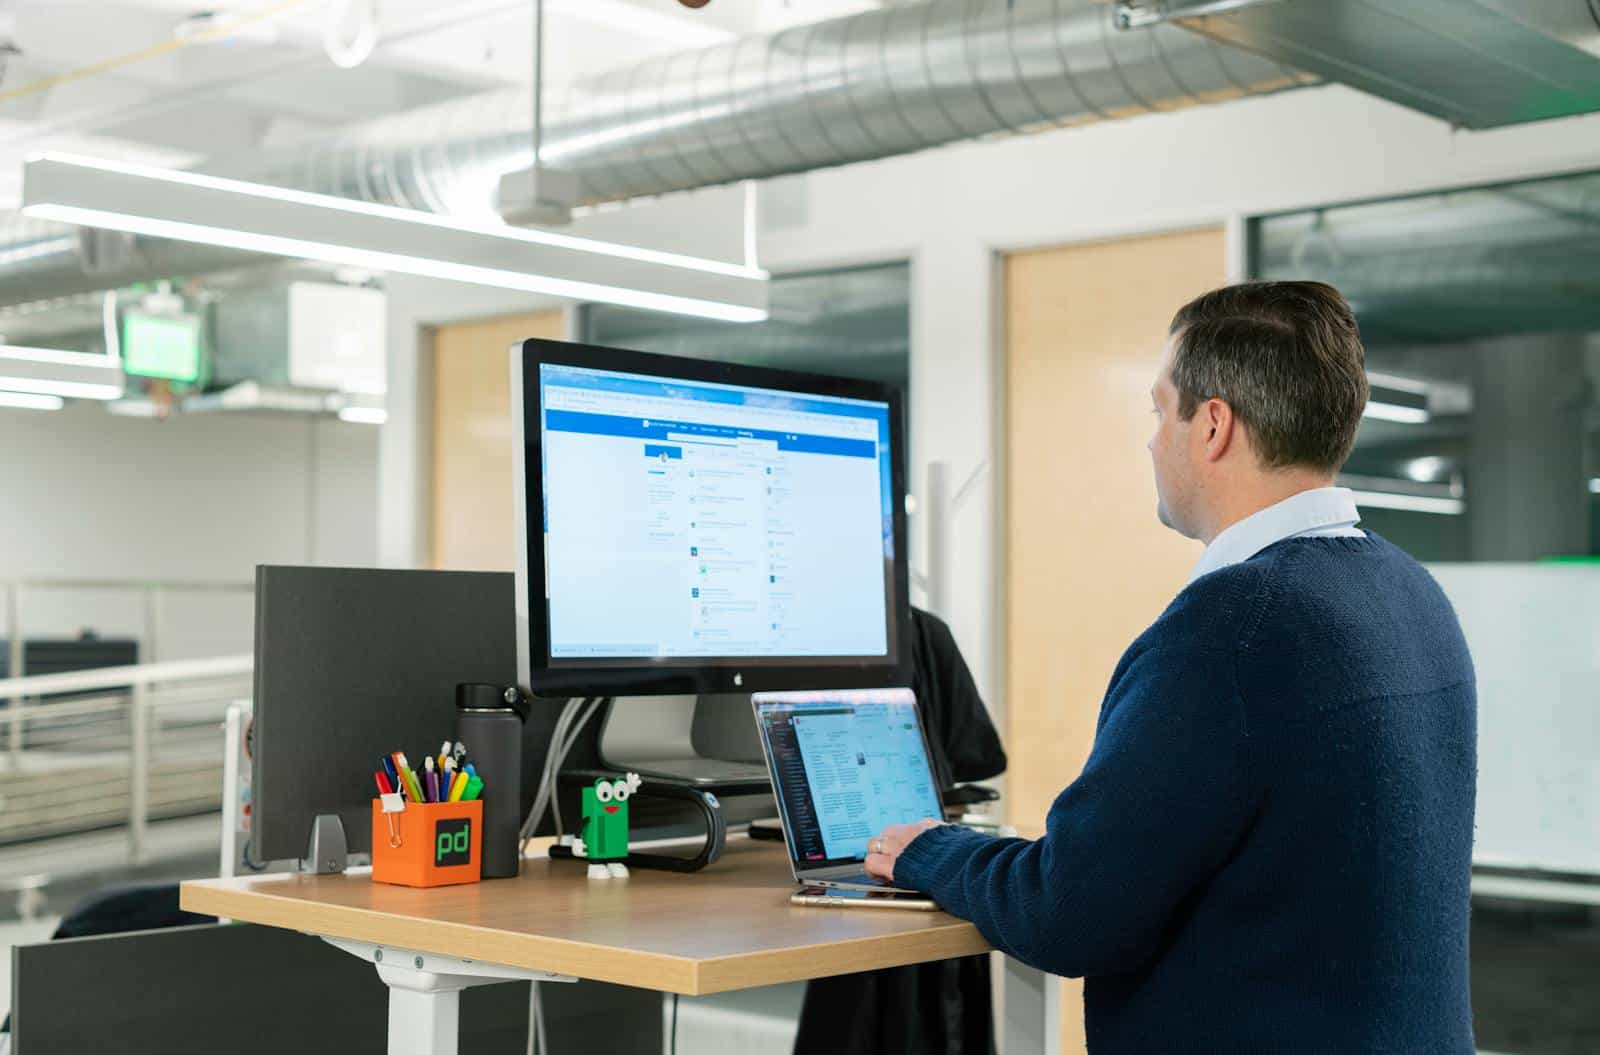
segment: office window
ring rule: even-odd
[[[1600,358],[1600,172],[1310,210],[1258,219],[1250,227],[1253,273],[1260,278],[1319,278],[1343,289],[1356,309],[1366,344],[1374,397],[1342,481],[1357,490],[1364,524],[1425,561],[1457,609],[1474,654],[1479,683],[1480,770],[1475,861],[1481,879],[1523,882],[1552,872],[1600,883],[1600,787],[1593,778],[1600,747],[1596,686],[1600,684]],[[1574,1000],[1573,985],[1600,986],[1600,931],[1594,909],[1539,901],[1537,881],[1514,897],[1475,901],[1473,971],[1480,1046],[1512,1055],[1600,1049],[1600,1002]]]

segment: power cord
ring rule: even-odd
[[[679,994],[673,993],[670,1045],[670,1055],[676,1055],[677,1051],[678,1016],[679,998]]]
[[[601,710],[607,699],[603,697],[568,699],[554,728],[541,775],[538,781],[535,800],[521,828],[521,849],[524,855],[533,835],[547,810],[552,813],[557,836],[565,835],[559,800],[558,787],[561,768],[589,721]]]

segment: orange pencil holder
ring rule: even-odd
[[[374,881],[416,887],[426,887],[479,882],[481,877],[482,800],[421,803],[400,800],[399,796],[384,796],[392,801],[372,800],[372,873]]]

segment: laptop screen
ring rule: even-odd
[[[756,694],[755,709],[791,853],[798,869],[864,861],[869,840],[888,826],[943,814],[913,693],[907,689]]]

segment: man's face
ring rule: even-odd
[[[1191,512],[1197,487],[1197,476],[1191,449],[1194,418],[1187,422],[1179,419],[1179,393],[1171,380],[1173,342],[1170,338],[1165,349],[1158,377],[1151,390],[1156,429],[1149,443],[1158,498],[1158,517],[1162,524],[1189,538],[1199,537],[1191,524]]]

